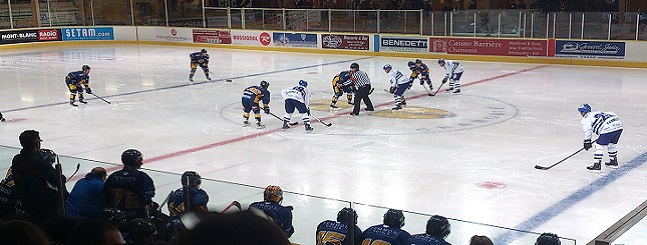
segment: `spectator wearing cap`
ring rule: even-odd
[[[100,213],[103,208],[103,202],[102,189],[107,176],[106,170],[102,167],[95,167],[81,179],[76,182],[70,194],[65,203],[66,211],[66,215],[84,220],[87,219],[97,219],[100,217]]]
[[[350,66],[351,77],[350,79],[353,83],[357,90],[354,99],[354,107],[353,112],[350,113],[351,116],[355,116],[359,115],[360,107],[360,101],[363,101],[366,106],[366,111],[374,111],[374,108],[369,96],[372,91],[371,87],[371,83],[369,78],[367,74],[363,71],[359,70],[359,65],[356,63],[352,63]]]

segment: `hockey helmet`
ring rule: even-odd
[[[121,156],[121,160],[124,165],[127,166],[139,167],[142,163],[143,159],[143,156],[141,152],[135,149],[129,149],[125,151],[124,151]]]
[[[350,65],[350,69],[359,69],[359,65],[357,63],[353,63]]]
[[[390,64],[386,64],[383,66],[383,70],[387,71],[385,70],[389,69],[392,69],[392,66]]]
[[[426,234],[428,234],[432,236],[436,236],[440,237],[444,239],[450,234],[451,230],[451,226],[447,219],[445,217],[438,215],[434,215],[430,217],[431,218],[427,221],[426,228]]]
[[[193,171],[186,171],[182,174],[181,179],[182,186],[183,185],[190,185],[188,186],[200,185],[201,183],[201,177],[197,172]]]
[[[416,59],[415,62],[417,64],[422,64],[422,61],[420,59]]]
[[[53,164],[56,162],[57,155],[53,150],[47,149],[41,149],[40,151],[42,158],[48,162],[48,163]]]
[[[587,114],[587,113],[591,112],[591,108],[589,104],[582,104],[578,109],[579,112],[583,113],[583,115]]]
[[[407,65],[409,68],[410,69],[415,69],[416,65],[415,62],[411,61],[410,60],[407,64]]]
[[[263,81],[260,82],[260,86],[266,89],[268,88],[270,84],[269,83],[269,82],[263,80]]]
[[[384,218],[383,223],[386,225],[393,227],[400,228],[404,226],[405,224],[405,218],[402,211],[394,209],[390,209],[384,214]]]
[[[358,216],[355,210],[354,210],[351,208],[345,207],[339,211],[337,215],[337,221],[347,223],[350,216],[352,215],[353,219],[355,224],[357,224],[357,220]]]
[[[156,228],[155,226],[150,220],[142,218],[135,218],[128,223],[128,228],[129,234],[137,235],[141,235],[145,236],[155,234],[156,232]]]
[[[116,208],[106,208],[101,211],[100,215],[100,219],[108,222],[118,228],[124,228],[126,225],[126,215],[123,211]]]
[[[561,242],[556,234],[550,233],[542,233],[537,239],[535,245],[561,245]]]
[[[299,84],[299,86],[307,87],[308,86],[308,82],[304,80],[300,80],[298,84]]]
[[[264,192],[264,201],[269,202],[273,202],[280,203],[283,199],[283,192],[279,186],[276,186],[270,185],[268,186],[267,186]]]
[[[83,65],[82,68],[82,70],[90,70],[91,68],[87,65]]]
[[[207,53],[207,50],[205,49],[201,49],[201,53]]]
[[[446,61],[442,58],[441,57],[438,61],[438,64],[442,66],[444,66],[445,62]]]

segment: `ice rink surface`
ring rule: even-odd
[[[254,186],[280,185],[285,191],[375,205],[536,232],[550,232],[576,239],[580,245],[589,241],[646,199],[647,149],[645,118],[647,98],[647,70],[534,64],[490,63],[461,61],[465,69],[461,96],[442,92],[431,98],[417,82],[406,94],[408,106],[401,112],[391,112],[393,96],[383,91],[389,87],[382,65],[388,63],[408,75],[405,58],[332,55],[209,49],[213,82],[207,82],[199,68],[193,83],[188,82],[189,54],[201,48],[185,47],[118,45],[94,46],[36,48],[0,51],[0,110],[9,121],[0,125],[0,145],[19,147],[18,136],[25,129],[35,129],[41,132],[42,146],[59,154],[119,164],[120,154],[127,148],[140,149],[146,158],[145,168],[178,173],[193,169],[206,178],[234,182]],[[311,91],[313,114],[332,125],[328,127],[313,121],[314,133],[305,133],[302,123],[284,132],[277,118],[262,114],[266,129],[243,128],[240,100],[243,89],[264,80],[270,83],[271,111],[279,116],[284,114],[280,90],[297,84],[300,79],[307,80]],[[620,168],[591,172],[584,168],[592,163],[593,151],[582,152],[547,171],[534,169],[535,165],[549,166],[581,148],[583,137],[578,106],[588,102],[594,110],[615,111],[625,126],[618,148]],[[363,110],[357,118],[349,116],[350,109],[328,110],[332,94],[331,81],[335,74],[347,68],[356,61],[372,80],[376,91],[370,96],[377,110],[371,114]],[[91,65],[90,82],[93,92],[111,102],[107,104],[86,93],[87,106],[70,107],[64,77],[68,72],[79,70],[83,64]],[[329,217],[317,217],[315,204],[307,211],[295,212],[296,232],[291,241],[313,245],[316,224],[325,218],[332,219],[340,206],[331,207]],[[154,177],[158,191],[155,201],[162,202],[167,190],[179,188],[179,178]],[[435,90],[444,74],[434,59],[422,59],[430,67]],[[408,222],[404,229],[414,233],[423,233],[425,223]],[[359,212],[361,229],[378,223],[380,218],[362,221],[367,215]],[[488,234],[477,229],[470,234],[483,234],[497,240],[510,234]],[[211,203],[229,203],[220,196],[212,194]],[[464,238],[450,236],[450,242],[466,245]],[[89,171],[93,165],[83,165],[80,174]],[[3,172],[9,165],[9,161],[0,163]],[[343,95],[337,105],[346,105]],[[296,201],[286,197],[285,204]],[[251,199],[263,199],[260,193]]]

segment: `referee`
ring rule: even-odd
[[[350,66],[351,76],[350,80],[352,81],[357,89],[354,99],[354,108],[352,113],[349,114],[352,116],[358,116],[360,109],[360,101],[363,100],[366,107],[366,111],[374,111],[374,108],[370,99],[369,95],[371,88],[370,80],[368,76],[365,72],[359,70],[359,65],[356,63],[352,63]]]

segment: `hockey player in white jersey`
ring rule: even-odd
[[[600,135],[595,144],[594,161],[593,165],[586,168],[589,170],[601,170],[601,164],[605,146],[607,147],[610,161],[604,164],[611,167],[618,167],[617,156],[617,150],[616,146],[623,130],[623,126],[622,123],[615,113],[609,111],[609,112],[596,111],[592,112],[589,104],[583,104],[577,109],[583,117],[581,121],[584,133],[584,149],[588,151],[592,147],[593,143],[591,140],[593,133]]]
[[[392,110],[398,110],[402,109],[401,105],[406,105],[406,102],[404,98],[403,94],[409,87],[409,79],[402,74],[399,70],[395,69],[389,64],[385,64],[383,67],[384,72],[388,74],[389,78],[390,86],[389,92],[394,95],[395,107],[392,108]]]
[[[460,85],[460,79],[464,71],[463,66],[458,62],[450,60],[446,60],[441,58],[438,61],[439,66],[445,69],[445,76],[442,81],[443,84],[449,80],[449,88],[445,91],[452,92],[455,94],[461,94]]]
[[[305,128],[307,132],[311,132],[313,129],[310,124],[309,114],[310,116],[309,102],[311,94],[310,90],[307,88],[308,84],[307,81],[300,80],[298,86],[296,86],[282,90],[281,93],[282,96],[285,100],[285,108],[286,112],[284,116],[283,127],[284,130],[289,128],[289,124],[291,119],[291,114],[295,112],[295,107],[301,115]]]

